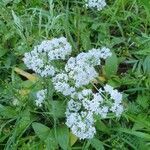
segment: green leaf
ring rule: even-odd
[[[54,129],[51,129],[47,139],[45,141],[46,145],[46,149],[49,150],[54,150],[58,149],[58,144],[56,138],[55,139]]]
[[[33,119],[31,119],[31,115],[29,110],[28,108],[26,109],[22,112],[19,114],[20,118],[19,116],[14,126],[14,128],[12,132],[12,137],[11,135],[7,141],[6,148],[7,149],[12,149],[10,148],[15,146],[15,142],[19,139],[20,139],[23,134],[24,132],[25,134],[25,132],[33,121]]]
[[[38,123],[34,122],[33,124],[32,122],[32,126],[36,134],[41,140],[45,141],[48,137],[50,133],[50,128],[49,128],[46,126],[40,123]]]
[[[63,105],[65,104],[60,101],[52,101],[50,102],[51,106],[48,106],[49,108],[50,113],[54,116],[53,117],[57,118],[61,118],[64,117],[66,107]]]
[[[139,0],[141,3],[149,12],[150,14],[150,1],[148,0]]]
[[[116,131],[124,132],[125,133],[133,135],[146,140],[149,141],[150,141],[150,134],[138,131],[130,130],[132,129],[122,128],[117,128]]]
[[[150,75],[150,55],[146,57],[143,63],[143,68],[144,74],[149,75]]]
[[[0,116],[4,117],[5,119],[14,118],[17,116],[17,113],[14,109],[14,108],[8,106],[4,106],[0,104]]]
[[[104,148],[103,143],[99,140],[95,138],[94,138],[90,140],[91,142],[92,147],[96,149],[94,150],[104,150]]]
[[[32,125],[33,128],[36,134],[41,140],[45,142],[46,146],[46,149],[49,150],[53,150],[57,149],[58,145],[57,147],[57,142],[55,138],[54,131],[54,129],[50,129],[50,128],[40,123],[38,123],[34,122]]]
[[[58,127],[57,130],[57,139],[60,146],[63,150],[67,150],[69,145],[69,129],[65,126],[60,126],[62,127]]]
[[[107,59],[106,60],[105,64],[104,69],[105,72],[107,77],[110,78],[111,76],[116,74],[118,69],[118,61],[117,57],[115,53],[112,53],[112,56]]]
[[[0,46],[0,57],[4,56],[7,52],[9,50],[2,48],[4,47]]]
[[[127,117],[132,121],[138,124],[140,124],[138,125],[142,128],[145,128],[150,129],[150,124],[149,117],[147,115],[143,114],[135,115],[127,114]]]
[[[22,26],[20,18],[16,15],[14,11],[12,9],[12,14],[14,21],[15,25],[22,31],[23,31],[23,26]]]
[[[137,103],[145,109],[147,109],[149,106],[149,100],[150,100],[149,96],[147,96],[143,94],[142,95],[138,95],[137,99]]]
[[[91,45],[91,42],[89,36],[90,38],[90,34],[89,31],[84,31],[86,32],[81,32],[81,36],[80,34],[82,43],[84,49],[90,49]]]
[[[150,54],[150,48],[148,47],[139,51],[135,52],[135,54],[142,55],[146,55],[146,56]]]
[[[70,133],[70,146],[73,146],[76,142],[78,140],[78,136],[77,138],[71,131]]]
[[[104,132],[108,134],[110,133],[110,129],[99,119],[98,119],[95,124],[95,125],[97,129],[98,130]]]

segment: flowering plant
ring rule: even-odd
[[[0,144],[0,150],[4,149],[9,150],[33,150],[37,149],[42,150],[110,150],[150,150],[150,63],[149,37],[150,29],[149,24],[150,8],[150,4],[148,0],[44,0],[0,0],[0,23],[1,27],[0,32],[1,41],[0,48]]]
[[[86,0],[86,6],[90,8],[95,8],[99,11],[103,9],[106,5],[106,4],[105,0]]]
[[[95,67],[101,65],[101,61],[106,59],[112,55],[111,51],[105,47],[96,49],[94,48],[87,52],[83,52],[79,54],[75,57],[70,57],[65,65],[63,69],[59,69],[53,66],[51,62],[54,60],[59,61],[60,59],[65,60],[71,53],[72,49],[70,45],[65,37],[57,38],[50,40],[43,41],[39,46],[35,46],[34,50],[28,53],[25,53],[24,62],[28,68],[33,70],[41,76],[46,77],[50,76],[54,87],[56,92],[60,93],[65,96],[67,96],[68,102],[66,110],[66,124],[71,130],[75,135],[81,139],[92,139],[96,131],[94,124],[95,120],[95,116],[99,116],[102,118],[106,118],[111,113],[118,117],[122,114],[123,110],[122,101],[122,94],[120,93],[111,86],[106,84],[105,86],[99,88],[94,85],[93,81],[97,79],[99,75]],[[37,91],[36,98],[35,102],[37,106],[41,107],[47,94],[47,89]]]

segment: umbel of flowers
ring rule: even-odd
[[[94,124],[96,115],[106,119],[109,114],[113,114],[114,116],[118,117],[122,114],[123,110],[122,99],[122,94],[115,89],[109,85],[105,85],[99,88],[94,86],[93,82],[99,75],[95,67],[100,67],[101,61],[106,59],[112,55],[111,51],[105,47],[96,49],[94,48],[87,52],[83,52],[79,54],[75,57],[70,57],[65,65],[61,70],[55,67],[52,62],[54,61],[64,60],[68,58],[71,54],[72,50],[71,46],[65,37],[56,38],[49,40],[44,41],[39,45],[34,47],[34,48],[31,52],[25,53],[24,62],[28,68],[34,70],[38,74],[43,77],[51,76],[53,84],[56,91],[63,94],[63,95],[68,97],[68,102],[66,110],[66,124],[71,130],[75,135],[81,139],[92,139],[96,131]],[[43,103],[48,89],[44,89],[37,92],[37,98],[35,102],[37,106],[41,107]]]
[[[106,5],[106,4],[105,0],[85,0],[86,4],[86,7],[93,8],[97,9],[99,11],[103,9]]]
[[[43,77],[52,76],[54,76],[58,69],[53,66],[52,63],[55,60],[65,60],[66,56],[70,55],[72,50],[71,47],[71,45],[67,42],[66,38],[62,37],[60,38],[55,38],[51,40],[45,40],[39,45],[35,46],[33,50],[31,52],[27,53],[25,53],[24,62],[29,69],[31,69]]]

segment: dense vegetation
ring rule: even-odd
[[[94,9],[87,9],[84,5],[84,0],[22,0],[1,0],[0,5],[0,80],[0,149],[13,150],[19,149],[24,150],[44,149],[51,150],[59,149],[68,150],[90,150],[94,149],[99,150],[133,150],[150,150],[150,3],[146,0],[108,0],[107,5],[101,12]],[[60,94],[56,93],[49,78],[43,79],[38,76],[31,70],[27,69],[22,59],[25,52],[31,51],[35,45],[39,44],[43,40],[61,36],[65,36],[71,44],[73,48],[72,56],[75,56],[81,52],[96,47],[106,46],[110,48],[113,53],[112,57],[108,59],[103,67],[99,77],[99,84],[108,83],[123,93],[124,113],[120,118],[110,118],[97,120],[96,125],[97,133],[93,139],[87,140],[80,140],[72,134],[65,124],[65,112],[67,99]],[[45,85],[45,82],[50,89],[49,101],[42,107],[36,107],[34,101],[36,91]]]

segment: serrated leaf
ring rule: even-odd
[[[115,131],[119,131],[122,132],[133,135],[146,140],[149,141],[150,141],[150,134],[138,131],[135,131],[131,129],[123,128],[119,128],[115,129]]]
[[[138,116],[132,115],[130,114],[129,116],[129,114],[127,115],[129,119],[138,124],[143,128],[148,128],[149,130],[150,126],[149,117],[148,117],[144,114],[139,114]]]
[[[149,97],[144,95],[138,95],[137,102],[137,103],[145,109],[149,107]]]

